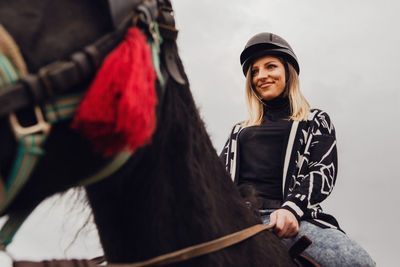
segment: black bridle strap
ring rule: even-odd
[[[40,104],[49,99],[55,96],[69,93],[85,82],[90,81],[106,56],[122,39],[127,28],[131,24],[133,13],[130,17],[126,18],[117,30],[105,35],[92,44],[87,46],[81,51],[76,52],[71,55],[69,60],[53,62],[41,68],[37,74],[29,74],[25,76],[19,81],[6,87],[0,94],[0,117],[24,108]]]
[[[162,54],[165,65],[169,75],[177,83],[182,85],[186,85],[186,81],[184,77],[184,73],[180,70],[178,64],[179,60],[177,55],[173,52],[176,40],[178,35],[178,31],[175,27],[175,20],[173,14],[173,10],[170,1],[163,1],[163,5],[159,7],[159,14],[158,18],[159,26],[160,33],[164,40],[163,45],[163,52]]]

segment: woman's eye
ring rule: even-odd
[[[276,65],[272,64],[271,64],[266,67],[269,69],[273,69],[277,67]]]
[[[255,76],[258,72],[258,71],[259,70],[255,69],[251,71],[251,76]]]

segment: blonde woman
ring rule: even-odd
[[[288,247],[305,234],[314,242],[304,253],[313,258],[323,266],[375,266],[374,262],[363,248],[347,237],[334,217],[323,212],[320,203],[329,196],[335,184],[337,172],[337,157],[335,129],[327,113],[317,109],[311,109],[309,104],[300,91],[298,77],[300,70],[297,58],[291,47],[283,38],[271,33],[260,33],[251,38],[247,43],[240,57],[243,72],[246,77],[246,97],[249,114],[249,119],[234,126],[230,136],[221,154],[222,159],[236,184],[256,192],[259,200],[261,218],[264,224],[275,223],[274,231]]]

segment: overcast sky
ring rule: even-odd
[[[400,236],[398,228],[400,197],[398,193],[400,175],[394,171],[399,167],[400,134],[399,119],[400,89],[397,81],[400,69],[400,36],[398,32],[399,19],[398,12],[400,5],[395,1],[347,0],[328,1],[324,0],[250,0],[246,1],[234,0],[229,1],[207,0],[197,1],[177,0],[173,2],[179,31],[178,44],[195,99],[217,151],[221,150],[231,128],[235,122],[245,119],[247,115],[244,100],[244,80],[239,62],[239,55],[248,39],[256,33],[267,31],[277,33],[290,43],[300,62],[300,80],[302,91],[313,107],[325,110],[334,122],[337,132],[339,160],[339,174],[335,190],[323,206],[326,211],[335,215],[344,230],[367,250],[380,266],[396,266]],[[32,217],[17,236],[9,251],[17,258],[86,257],[97,256],[101,251],[96,241],[95,232],[88,230],[79,236],[78,242],[66,251],[71,235],[79,224],[70,219],[74,216],[63,213],[65,204],[62,200],[57,208],[45,205]]]

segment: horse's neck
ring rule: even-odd
[[[200,175],[194,175],[180,165],[184,163],[184,159],[179,162],[165,162],[162,167],[155,161],[142,161],[129,178],[127,172],[124,180],[120,178],[105,181],[101,184],[93,186],[88,192],[104,249],[108,259],[113,262],[128,262],[142,260],[192,245],[204,242],[241,229],[257,221],[249,218],[247,211],[243,204],[238,202],[236,191],[229,179],[219,173],[210,174],[208,182]],[[153,170],[159,168],[158,172]]]
[[[177,99],[167,99],[166,102],[174,101],[163,110],[169,109],[168,119],[161,121],[161,126],[153,138],[152,145],[137,152],[134,158],[113,178],[88,188],[88,196],[93,208],[95,219],[106,254],[111,261],[126,261],[141,260],[191,245],[207,241],[238,230],[256,222],[251,216],[243,204],[235,187],[231,181],[217,155],[194,108]]]

